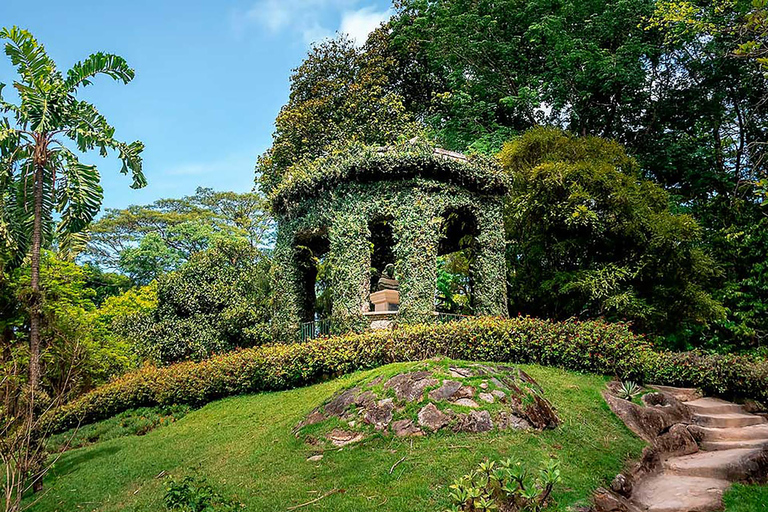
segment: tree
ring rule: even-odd
[[[60,142],[65,138],[70,140],[81,153],[97,149],[102,157],[112,150],[117,151],[122,162],[122,174],[133,174],[132,188],[142,188],[146,183],[142,170],[141,152],[144,146],[141,142],[123,143],[114,138],[114,129],[92,104],[77,98],[78,91],[91,84],[96,75],[105,75],[128,84],[135,75],[123,58],[112,54],[96,53],[77,63],[63,75],[40,43],[27,31],[14,27],[0,31],[0,38],[6,39],[5,51],[21,78],[13,84],[20,98],[18,105],[0,99],[0,108],[12,118],[3,118],[0,134],[0,196],[3,200],[0,225],[2,240],[12,255],[11,261],[17,264],[29,253],[31,272],[29,304],[30,316],[30,345],[29,386],[34,392],[40,381],[41,316],[40,257],[42,248],[51,242],[54,232],[54,213],[61,215],[56,231],[64,248],[72,244],[100,209],[103,194],[96,166],[81,163],[76,153]]]
[[[701,247],[701,229],[691,215],[670,213],[668,195],[660,187],[640,177],[638,165],[619,144],[596,137],[578,137],[556,129],[537,128],[505,146],[500,159],[514,182],[506,206],[506,229],[509,242],[510,310],[544,317],[561,319],[576,316],[584,318],[604,317],[613,320],[629,319],[642,331],[654,334],[682,336],[691,327],[724,318],[723,307],[706,291],[717,273],[714,262]]]
[[[89,242],[81,257],[103,268],[119,270],[129,275],[140,284],[145,284],[164,273],[175,269],[193,254],[208,249],[213,240],[220,237],[246,239],[254,248],[269,243],[272,227],[271,217],[266,213],[265,199],[259,192],[241,193],[220,191],[199,187],[193,195],[177,198],[165,198],[148,205],[134,205],[124,209],[110,209],[89,228]]]
[[[265,341],[269,331],[267,324],[271,315],[271,300],[270,259],[243,239],[219,238],[210,249],[195,254],[175,271],[162,275],[157,282],[157,307],[142,319],[135,319],[134,323],[141,326],[135,344],[140,357],[163,364],[190,359],[198,360],[239,347],[258,345]]]
[[[416,133],[417,126],[405,109],[402,97],[397,93],[388,73],[394,61],[383,50],[384,32],[376,31],[362,50],[345,36],[324,41],[312,47],[308,55],[291,77],[291,91],[288,103],[282,108],[275,122],[276,126],[272,147],[259,158],[257,169],[263,189],[267,194],[281,181],[292,165],[304,159],[316,158],[333,146],[353,141],[369,144],[387,144]]]

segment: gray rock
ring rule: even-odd
[[[468,414],[459,415],[458,420],[454,427],[454,431],[459,432],[468,432],[477,433],[490,431],[493,427],[493,425],[489,411],[473,411]]]
[[[378,430],[382,430],[386,428],[392,420],[394,404],[392,399],[384,399],[377,402],[378,403],[371,404],[366,408],[363,414],[363,420],[365,423],[373,425]]]
[[[456,392],[452,397],[454,400],[462,398],[473,398],[475,394],[475,390],[471,386],[463,385]]]
[[[334,446],[341,447],[361,441],[364,437],[363,433],[346,431],[341,429],[336,428],[326,436]]]
[[[495,401],[494,395],[490,393],[479,393],[478,395],[479,399],[480,399],[488,403],[494,403]]]
[[[348,407],[355,403],[360,393],[360,387],[355,387],[344,391],[332,399],[329,403],[325,405],[324,410],[327,415],[340,416],[345,412]]]
[[[393,422],[391,425],[392,432],[398,437],[413,436],[422,436],[423,434],[420,428],[414,425],[412,420],[406,419]]]
[[[419,425],[432,431],[436,431],[445,426],[450,422],[450,417],[446,414],[440,411],[433,403],[429,403],[420,410],[418,414],[418,421]]]
[[[525,419],[503,410],[498,417],[498,429],[503,430],[511,429],[524,430],[531,429],[532,427],[530,423]]]
[[[415,401],[421,401],[426,388],[439,384],[439,381],[433,378],[429,378],[432,374],[426,370],[412,373],[395,375],[384,384],[384,389],[393,389],[397,398],[403,400],[410,402]]]
[[[452,397],[462,386],[460,382],[452,380],[444,380],[442,385],[438,388],[430,391],[428,395],[430,399],[435,401],[446,400]]]
[[[473,408],[478,408],[479,406],[474,400],[467,398],[463,398],[456,400],[454,403],[461,406]]]
[[[312,462],[316,462],[322,460],[323,456],[323,454],[317,454],[319,455],[314,455],[307,458],[306,460]]]
[[[479,387],[484,390],[488,389],[488,385],[487,381],[482,381]]]
[[[507,395],[503,391],[499,390],[492,390],[491,393],[492,395],[501,401],[506,401]]]
[[[496,377],[492,377],[490,380],[497,388],[504,389],[508,389],[508,387],[498,379]]]
[[[458,367],[449,367],[449,371],[451,375],[455,378],[466,378],[474,376],[474,373],[470,369]]]

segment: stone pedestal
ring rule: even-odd
[[[395,290],[385,289],[370,294],[370,300],[374,305],[374,312],[385,312],[398,311],[399,307],[400,299],[399,291]]]

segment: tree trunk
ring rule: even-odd
[[[32,295],[30,303],[30,345],[29,378],[30,392],[34,395],[39,386],[40,378],[40,348],[41,342],[40,338],[41,316],[40,304],[41,300],[40,283],[40,257],[42,242],[42,215],[44,187],[44,166],[42,162],[36,162],[34,178],[34,217],[31,250],[31,283]]]

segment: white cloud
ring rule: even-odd
[[[363,45],[366,41],[369,34],[392,15],[391,8],[380,12],[369,6],[355,11],[346,11],[343,13],[340,27],[338,31],[349,35],[351,39],[355,41],[357,45]]]
[[[240,35],[249,25],[255,25],[272,35],[283,33],[294,34],[308,44],[333,36],[335,32],[346,33],[360,45],[364,44],[368,34],[392,14],[391,9],[378,12],[374,6],[358,7],[360,0],[257,0],[246,12],[233,13],[232,26],[234,31]]]

